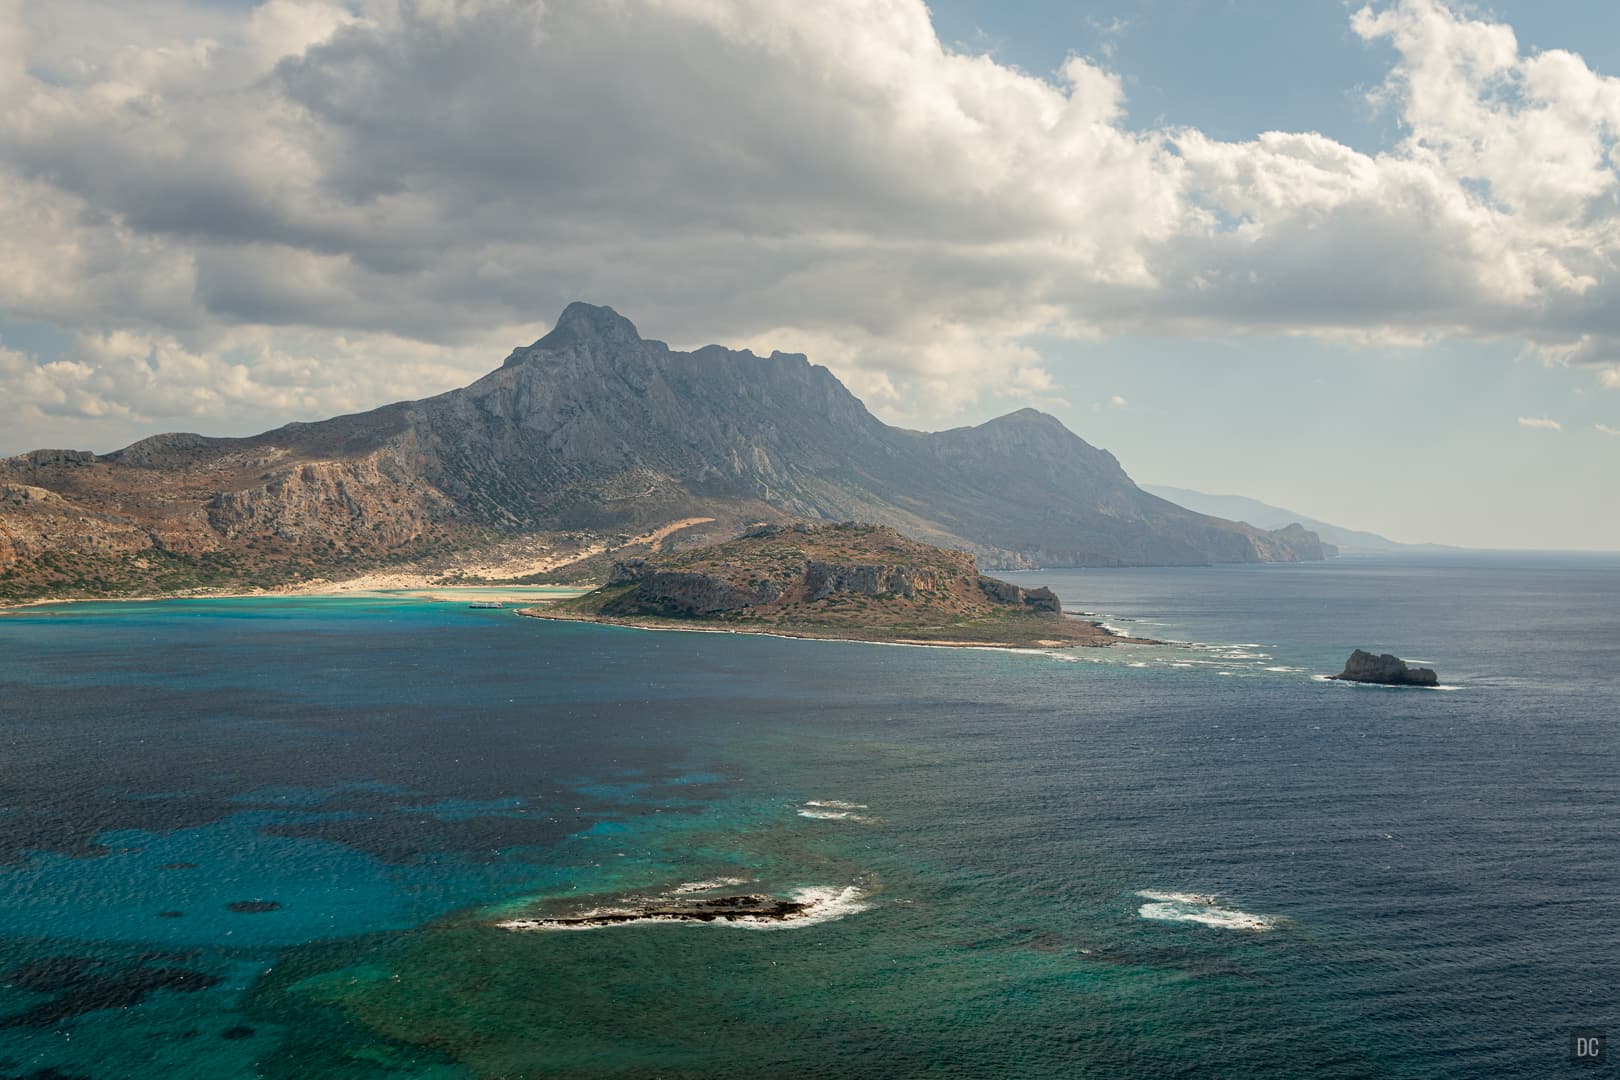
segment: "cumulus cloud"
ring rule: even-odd
[[[1563,431],[1563,426],[1559,421],[1545,417],[1518,417],[1518,424],[1521,428],[1558,431]]]
[[[1394,48],[1397,61],[1375,95],[1405,126],[1400,144],[1373,154],[1315,134],[1275,132],[1227,143],[1193,130],[1130,127],[1121,75],[1078,57],[1047,79],[939,43],[922,0],[833,0],[810,6],[759,0],[619,0],[607,5],[514,0],[269,0],[247,9],[195,0],[157,0],[133,10],[104,0],[0,0],[0,314],[69,331],[72,351],[0,368],[0,395],[38,410],[120,410],[156,421],[209,414],[235,424],[272,408],[310,415],[453,386],[534,335],[571,298],[610,303],[679,346],[715,341],[810,352],[896,420],[941,420],[977,397],[1054,401],[1054,382],[1030,337],[1280,332],[1417,343],[1445,335],[1522,341],[1556,363],[1591,367],[1605,385],[1620,387],[1620,182],[1610,150],[1620,126],[1620,84],[1566,52],[1526,53],[1509,28],[1430,0],[1394,0],[1354,12],[1353,32]]]
[[[1594,425],[1595,429],[1600,433],[1606,435],[1620,437],[1620,428],[1614,427],[1600,423]]]

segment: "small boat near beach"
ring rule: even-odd
[[[476,601],[469,603],[468,607],[474,609],[504,609],[504,604],[499,601]]]

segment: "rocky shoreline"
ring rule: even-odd
[[[761,893],[702,895],[732,882],[705,882],[681,886],[659,896],[624,896],[601,906],[574,910],[565,914],[540,914],[504,919],[493,924],[498,928],[518,932],[584,930],[644,923],[680,923],[726,925],[758,929],[815,924],[867,909],[863,891],[857,886],[800,888],[787,898]]]
[[[1025,634],[1005,638],[923,637],[885,634],[880,627],[841,626],[825,627],[798,625],[747,626],[706,620],[603,615],[555,608],[530,607],[517,609],[515,614],[531,618],[616,626],[638,630],[751,635],[806,640],[824,640],[923,647],[1028,649],[1032,648],[1109,647],[1116,645],[1163,645],[1162,641],[1119,634],[1098,621],[1076,619],[1066,616],[1060,626],[1044,623]]]

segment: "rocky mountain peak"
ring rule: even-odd
[[[551,333],[541,340],[541,344],[559,344],[571,341],[600,341],[607,344],[639,343],[643,340],[634,324],[612,308],[574,301],[565,308]]]
[[[515,350],[502,366],[511,367],[523,362],[538,353],[582,349],[588,352],[622,352],[628,348],[638,349],[645,344],[634,324],[612,308],[574,301],[565,308],[552,331],[528,348]]]

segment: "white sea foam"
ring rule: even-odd
[[[748,884],[751,880],[746,878],[730,877],[684,883],[670,890],[670,895],[688,895],[711,891],[716,889]]]
[[[1141,918],[1158,921],[1193,923],[1217,928],[1262,932],[1274,929],[1280,924],[1276,917],[1250,913],[1221,906],[1215,896],[1207,894],[1143,890],[1136,892],[1137,896],[1150,902],[1140,905],[1138,913]]]
[[[867,805],[841,800],[808,800],[797,812],[800,817],[816,820],[827,820],[848,821],[860,823],[871,823],[875,819],[859,812],[867,809]]]
[[[870,906],[865,900],[865,892],[854,886],[840,887],[812,887],[795,890],[793,900],[809,905],[803,912],[788,919],[776,920],[743,918],[724,924],[740,928],[762,930],[791,929],[833,921],[865,910]]]
[[[1333,676],[1315,674],[1310,677],[1316,681],[1333,683],[1337,685],[1353,689],[1380,691],[1397,691],[1402,692],[1415,690],[1432,691],[1457,691],[1465,688],[1457,684],[1440,684],[1432,686],[1414,686],[1399,684],[1388,684],[1337,679]]]
[[[850,811],[826,810],[805,807],[798,810],[798,816],[813,820],[846,821],[861,823],[869,823],[875,820],[870,817]]]

